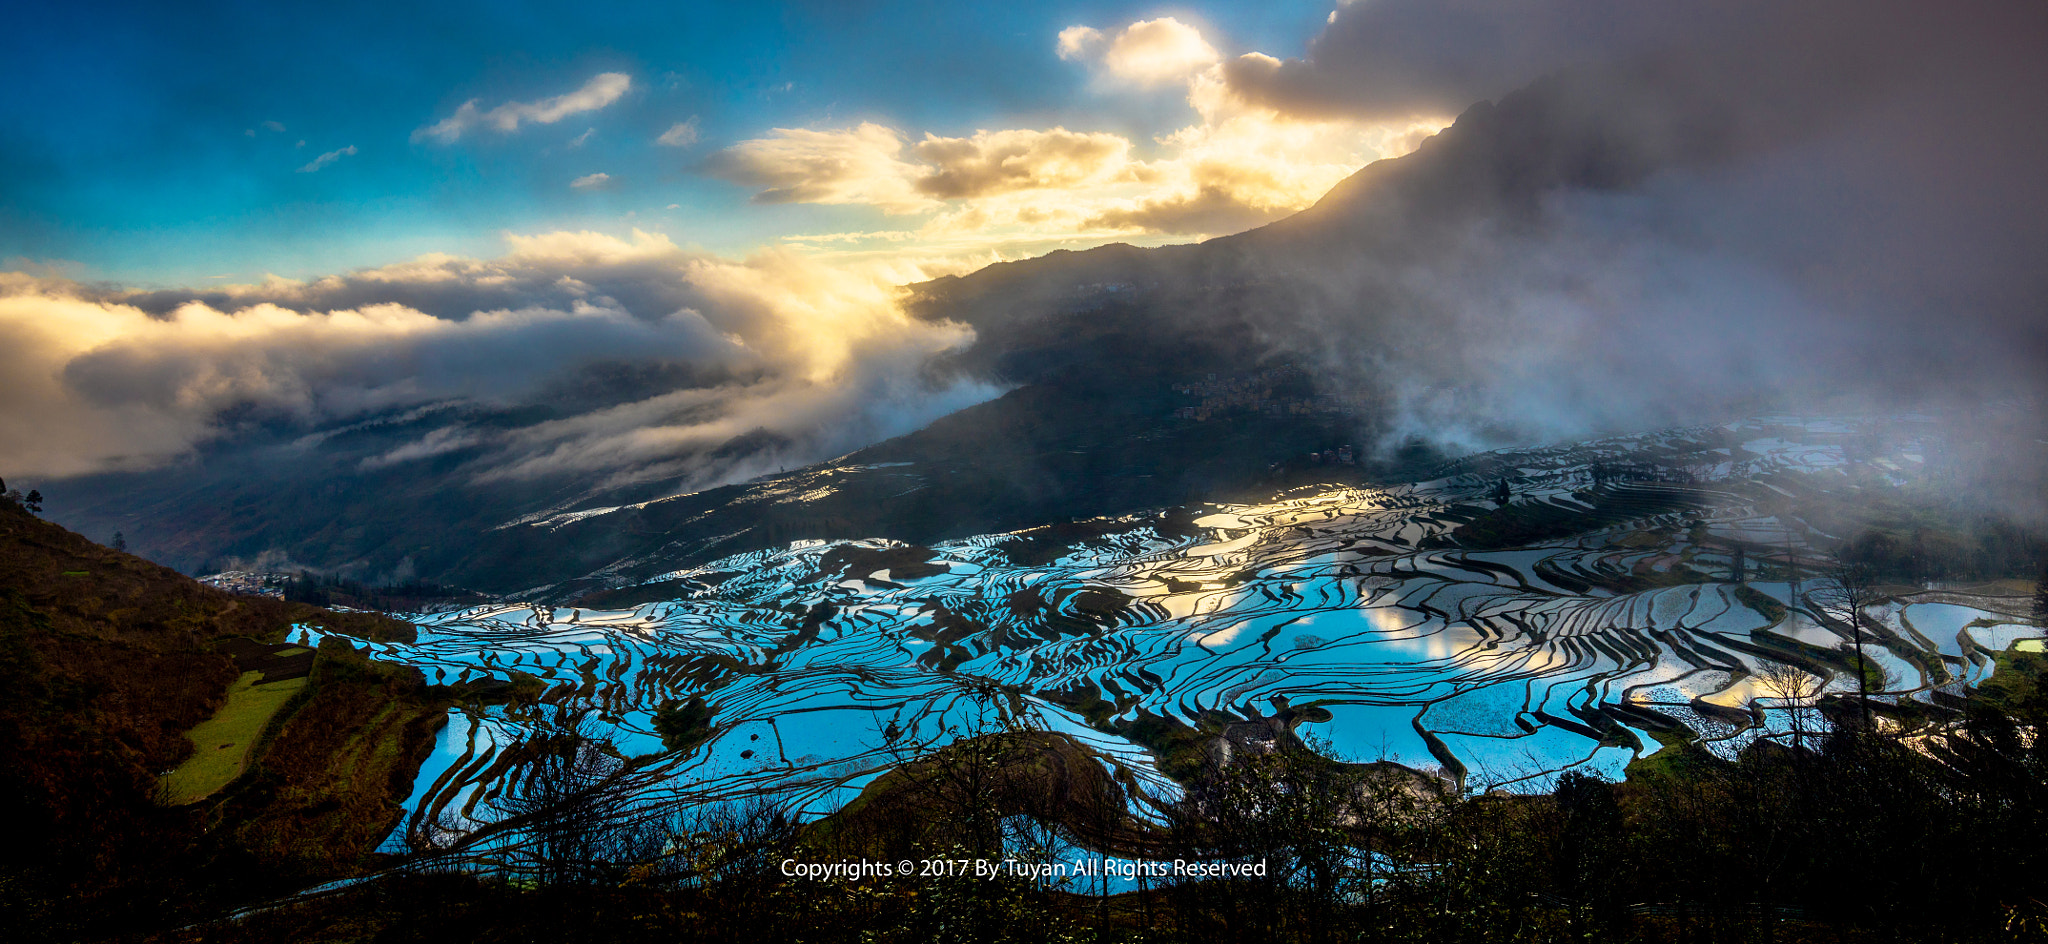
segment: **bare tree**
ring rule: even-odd
[[[1870,726],[1868,671],[1865,653],[1863,621],[1865,610],[1882,602],[1886,597],[1878,590],[1872,569],[1868,565],[1845,561],[1839,561],[1826,570],[1826,580],[1812,592],[1811,597],[1822,609],[1827,617],[1844,621],[1850,629],[1856,660],[1860,720],[1865,730]]]
[[[1759,677],[1768,691],[1785,702],[1792,730],[1795,750],[1802,749],[1807,713],[1825,686],[1825,680],[1809,673],[1798,666],[1772,659],[1762,659],[1759,668]]]
[[[521,766],[504,793],[492,802],[511,830],[511,860],[521,862],[541,884],[565,884],[586,881],[608,860],[614,859],[633,821],[629,793],[623,782],[624,763],[597,724],[580,712],[560,708],[511,749]]]

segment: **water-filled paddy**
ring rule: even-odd
[[[1344,758],[1464,772],[1466,788],[1541,789],[1567,768],[1620,777],[1629,761],[1659,749],[1647,727],[1679,723],[1725,754],[1760,736],[1788,737],[1792,707],[1758,679],[1795,642],[1834,650],[1847,634],[1813,605],[1815,551],[1781,516],[1792,497],[1844,480],[1839,428],[1773,418],[1582,444],[1515,455],[1516,495],[1505,510],[1487,499],[1498,479],[1469,470],[1406,486],[1299,489],[1261,505],[1215,506],[1194,519],[1193,532],[1161,533],[1154,519],[1132,518],[1120,532],[1073,543],[1050,564],[1013,565],[1003,535],[932,546],[932,575],[894,580],[882,569],[825,571],[827,555],[885,549],[885,542],[801,542],[660,576],[700,578],[710,589],[620,612],[505,604],[419,617],[416,643],[371,645],[377,657],[420,666],[433,681],[538,678],[550,703],[599,715],[620,754],[635,759],[644,799],[688,803],[765,794],[814,816],[837,808],[888,767],[968,735],[1023,726],[1082,736],[1109,768],[1163,799],[1176,793],[1157,756],[1127,735],[1145,718],[1194,727],[1297,712],[1299,728]],[[1963,592],[1947,590],[1867,614],[1895,629],[1890,647],[1931,646],[1946,675],[1875,642],[1869,656],[1887,671],[1887,698],[1983,679],[1991,653],[2045,632]],[[449,724],[407,804],[426,817],[462,804],[506,769],[487,762],[525,723],[497,710]],[[1458,526],[1492,513],[1491,520],[1597,514],[1598,528],[1503,548],[1464,546],[1475,532]],[[689,752],[665,753],[652,719],[662,705],[698,697],[711,709],[709,733]],[[1691,482],[1609,477],[1596,485],[1593,470],[1701,448],[1717,439],[1736,441],[1685,469]],[[1808,660],[1816,690],[1854,691],[1855,679]],[[1740,583],[1730,571],[1737,542],[1748,559]],[[1783,564],[1795,552],[1808,572]]]

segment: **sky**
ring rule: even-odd
[[[1124,4],[798,3],[647,3],[607,6],[600,16],[577,4],[45,4],[17,10],[0,45],[0,67],[16,90],[0,107],[0,260],[144,288],[314,277],[441,252],[485,257],[502,251],[505,233],[658,231],[680,245],[734,257],[783,244],[819,253],[979,261],[1112,240],[1179,241],[1240,229],[1299,208],[1363,162],[1407,148],[1448,114],[1291,122],[1286,138],[1271,136],[1273,116],[1194,88],[1203,71],[1244,53],[1298,54],[1333,11],[1328,0],[1161,8]],[[1225,206],[1178,213],[1159,203],[1199,191],[1203,164],[1236,171]],[[817,179],[827,165],[847,171],[840,179]]]
[[[2048,361],[2048,177],[2048,6],[1988,0],[1933,6],[1908,0],[1330,0],[1252,4],[837,3],[607,6],[564,4],[41,4],[15,11],[1,42],[0,251],[0,475],[55,478],[176,464],[255,419],[314,427],[440,404],[535,405],[593,375],[684,378],[517,430],[447,425],[375,461],[389,466],[453,452],[480,454],[474,477],[671,477],[699,487],[832,458],[1003,392],[1002,378],[937,377],[928,365],[975,342],[970,327],[908,317],[900,286],[1001,261],[1117,241],[1151,246],[1243,231],[1300,211],[1370,161],[1409,153],[1473,105],[1550,80],[1555,129],[1530,128],[1531,152],[1604,124],[1615,155],[1651,158],[1652,175],[1618,192],[1548,195],[1535,217],[1485,216],[1461,249],[1322,272],[1327,311],[1283,312],[1303,349],[1343,354],[1331,368],[1425,391],[1492,383],[1493,393],[1451,419],[1418,408],[1426,433],[1516,417],[1555,437],[1588,431],[1588,404],[1701,401],[1694,391],[1742,392],[1753,375],[1807,372],[1821,388],[1852,375],[1900,386],[2032,386]],[[1455,357],[1430,370],[1356,321],[1364,315],[1448,339]],[[762,431],[784,446],[736,463],[699,461]],[[1367,311],[1366,297],[1419,299],[1407,310]]]
[[[898,286],[1005,260],[1117,241],[1153,245],[1241,231],[1298,211],[1365,163],[1409,151],[1452,117],[1434,103],[1370,114],[1294,114],[1235,95],[1222,70],[1239,57],[1298,54],[1337,14],[1325,1],[1195,6],[869,2],[617,5],[597,15],[580,4],[54,4],[21,9],[0,39],[0,76],[25,93],[0,98],[0,448],[12,475],[64,476],[159,467],[233,432],[230,415],[318,424],[443,401],[514,405],[564,376],[627,362],[709,378],[705,384],[526,432],[511,469],[676,471],[679,457],[763,429],[796,443],[761,468],[815,461],[916,427],[1002,390],[996,383],[928,384],[923,364],[973,341],[971,330],[910,320],[896,304]],[[403,452],[398,462],[474,445],[459,429]]]

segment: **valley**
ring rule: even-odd
[[[1305,737],[1346,762],[1392,761],[1468,792],[1548,792],[1567,770],[1614,780],[1685,741],[1732,760],[1756,741],[1818,740],[1858,697],[1859,665],[1880,723],[1902,730],[1940,719],[2014,647],[2048,634],[2031,616],[2031,585],[1983,580],[1884,581],[1854,629],[1830,595],[1841,538],[1816,529],[1829,510],[1879,494],[1930,495],[1944,479],[1942,423],[1932,416],[1821,418],[1773,414],[1730,423],[1463,458],[1405,485],[1296,486],[1259,503],[1208,505],[913,546],[888,541],[801,541],[654,575],[598,596],[654,598],[630,608],[504,603],[405,617],[419,628],[413,641],[350,641],[447,686],[530,688],[529,706],[455,713],[417,779],[399,838],[419,849],[489,823],[494,800],[520,788],[509,754],[551,717],[596,718],[604,742],[631,765],[635,803],[674,809],[763,797],[805,818],[830,815],[895,766],[974,734],[1031,729],[1074,738],[1129,795],[1134,816],[1158,818],[1216,751]],[[687,702],[701,705],[701,729],[682,751],[666,751],[657,716]],[[1889,437],[1877,453],[1856,445],[1881,427]],[[313,646],[332,635],[307,628],[291,638]],[[801,504],[808,493],[793,488],[775,500]]]

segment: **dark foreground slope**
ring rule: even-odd
[[[280,644],[294,623],[374,638],[409,638],[412,627],[378,615],[338,613],[271,599],[231,596],[136,557],[99,546],[0,499],[0,731],[0,799],[9,813],[8,841],[0,844],[0,922],[7,940],[71,939],[172,920],[179,914],[352,869],[387,833],[447,702],[409,668],[374,664],[339,643],[295,658]],[[245,771],[221,790],[183,805],[169,806],[164,777],[195,753],[187,733],[221,709],[237,677],[266,682],[307,680],[271,720]]]

